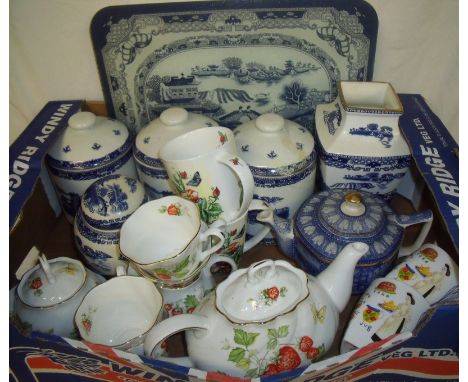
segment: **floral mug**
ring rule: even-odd
[[[253,177],[248,165],[238,157],[234,135],[230,129],[218,126],[198,129],[179,136],[166,143],[160,150],[159,154],[173,186],[175,193],[197,204],[200,211],[201,219],[209,226],[221,218],[227,221],[232,221],[243,215],[247,210],[253,197],[254,183]]]

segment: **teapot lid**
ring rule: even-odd
[[[330,189],[315,194],[302,204],[295,217],[294,224],[295,233],[306,246],[325,261],[330,262],[339,254],[346,244],[357,241],[369,244],[369,252],[360,260],[358,264],[372,264],[389,257],[397,250],[402,240],[403,230],[391,217],[395,215],[384,199],[364,191],[352,191],[344,189]]]
[[[234,130],[239,154],[252,168],[259,168],[259,173],[264,173],[266,168],[272,169],[269,175],[274,176],[282,176],[283,174],[277,169],[288,168],[290,173],[292,165],[296,172],[310,165],[312,160],[315,162],[315,144],[313,136],[307,129],[292,121],[285,119],[281,115],[273,113],[266,113],[253,120],[244,123]]]
[[[60,135],[48,151],[47,162],[52,168],[73,171],[81,171],[93,169],[104,166],[113,162],[131,150],[133,139],[127,128],[122,122],[104,117],[100,117],[90,112],[78,112],[71,116],[68,121],[68,126]]]
[[[239,269],[233,273],[216,288],[216,308],[230,321],[237,324],[256,323],[265,323],[283,314],[290,312],[295,309],[298,304],[308,297],[309,293],[306,273],[283,260],[264,260],[253,264],[247,269]]]
[[[87,274],[85,269],[80,261],[65,257],[47,260],[43,254],[39,259],[40,263],[35,266],[31,269],[23,276],[17,289],[18,297],[23,303],[32,307],[43,308],[54,306],[66,301],[75,295],[82,287],[86,280]]]
[[[159,151],[162,146],[170,140],[180,135],[199,128],[214,126],[219,125],[214,120],[206,116],[197,113],[189,112],[185,109],[180,107],[172,107],[163,111],[158,118],[152,121],[140,130],[136,137],[134,147],[134,158],[140,162],[149,166],[163,167],[162,163],[159,159]]]
[[[111,230],[119,229],[126,219],[142,204],[147,200],[144,187],[138,180],[121,175],[115,174],[106,176],[96,181],[88,187],[81,200],[81,208],[85,219],[93,228]]]

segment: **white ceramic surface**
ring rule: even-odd
[[[93,343],[112,347],[121,350],[142,354],[142,344],[146,334],[163,317],[163,298],[155,286],[149,281],[141,277],[129,276],[122,275],[111,279],[93,289],[87,294],[78,308],[74,317],[76,325],[83,339]]]
[[[141,129],[135,139],[133,153],[138,173],[138,177],[144,185],[148,195],[152,199],[154,199],[172,194],[172,192],[167,174],[162,163],[159,158],[159,151],[162,146],[170,140],[178,136],[196,129],[211,126],[215,126],[218,124],[212,119],[200,114],[189,112],[185,109],[180,107],[172,107],[163,111],[160,116]]]
[[[144,346],[146,356],[154,356],[153,349],[167,337],[176,332],[186,329],[186,338],[189,357],[196,367],[208,371],[219,371],[234,376],[251,378],[294,369],[320,359],[332,344],[338,325],[339,312],[344,308],[351,293],[352,274],[355,265],[368,248],[365,244],[356,244],[346,248],[341,255],[329,268],[316,278],[307,275],[301,270],[284,261],[265,260],[234,272],[200,303],[192,314],[184,314],[171,317],[156,325],[147,335]]]
[[[341,345],[341,353],[362,347],[370,343],[382,340],[392,335],[407,331],[412,331],[416,326],[422,314],[430,308],[429,303],[414,289],[406,284],[386,277],[375,279],[366,291],[361,297],[354,310],[345,332]]]
[[[122,254],[132,262],[133,266],[157,279],[176,282],[189,276],[201,263],[207,259],[223,245],[224,237],[219,229],[213,228],[203,231],[199,211],[196,204],[178,196],[168,196],[148,202],[139,207],[122,226],[120,234],[120,247]],[[212,239],[216,243],[212,246],[206,246]]]
[[[411,158],[409,148],[400,131],[398,123],[400,116],[403,112],[403,108],[396,92],[389,83],[373,82],[341,81],[338,87],[338,96],[332,103],[318,105],[315,116],[319,153],[319,164],[322,181],[327,188],[337,188],[360,189],[389,198],[396,189],[410,166]]]
[[[214,128],[210,127],[195,130],[177,137],[165,144],[160,151],[160,157],[173,184],[174,192],[179,195],[196,203],[199,207],[202,220],[209,225],[222,218],[226,221],[232,221],[243,215],[248,208],[253,196],[254,186],[253,178],[248,166],[238,155],[234,135],[230,129],[218,126]]]
[[[100,276],[94,274],[85,268],[79,260],[63,257],[44,261],[30,269],[22,278],[16,290],[14,305],[14,311],[22,326],[37,331],[73,338],[77,337],[73,320],[76,310],[86,293],[98,284],[104,281]]]
[[[411,286],[415,289],[431,304],[435,304],[440,300],[453,288],[459,284],[459,270],[457,265],[450,255],[441,248],[436,245],[428,243],[424,245],[410,256],[403,258],[402,262],[393,269],[386,277],[392,279],[402,282]]]
[[[72,223],[73,218],[80,203],[80,198],[87,188],[95,181],[106,175],[115,174],[120,174],[135,178],[137,174],[131,153],[133,138],[124,124],[118,121],[103,117],[97,116],[90,112],[79,112],[70,117],[67,128],[60,135],[49,150],[46,160],[51,177],[55,185],[68,220]]]
[[[280,215],[285,218],[292,217],[304,200],[312,194],[315,188],[316,160],[315,142],[312,135],[306,128],[275,113],[268,113],[260,116],[256,119],[244,123],[234,130],[239,154],[249,166],[254,178],[255,185],[254,198],[262,200],[269,204]],[[247,227],[247,234],[253,235],[260,231],[264,225],[252,220]],[[271,242],[274,237],[269,234],[265,242]]]

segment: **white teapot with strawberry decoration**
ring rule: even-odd
[[[266,260],[254,263],[250,267],[237,270],[217,286],[216,290],[205,297],[192,314],[184,314],[171,317],[155,325],[146,337],[144,347],[146,356],[153,356],[158,344],[174,333],[185,330],[189,360],[195,367],[208,371],[216,371],[239,377],[250,378],[278,373],[307,365],[321,358],[332,344],[338,327],[339,314],[345,307],[350,297],[354,269],[358,261],[368,250],[367,244],[356,242],[346,246],[329,267],[315,278],[285,261]]]

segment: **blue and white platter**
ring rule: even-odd
[[[337,80],[371,80],[377,35],[378,21],[374,9],[363,0],[345,0],[315,1],[295,0],[284,2],[265,0],[212,1],[114,6],[102,9],[94,17],[91,24],[92,39],[103,89],[110,116],[120,120],[136,133],[168,107],[177,106],[211,117],[221,125],[233,128],[264,113],[275,112],[313,131],[315,105],[332,101],[337,95]]]

